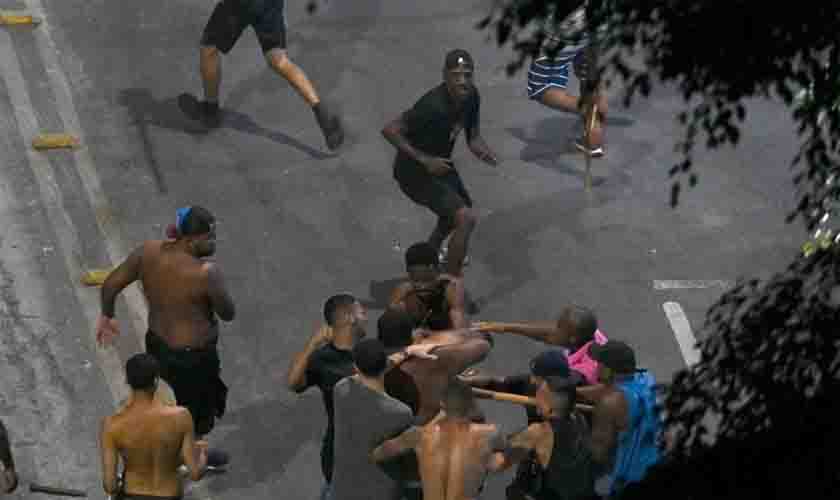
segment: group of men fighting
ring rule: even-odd
[[[351,294],[337,294],[325,301],[323,325],[292,360],[287,375],[288,388],[299,393],[315,385],[322,393],[328,423],[320,455],[325,484],[321,497],[332,500],[387,498],[462,500],[480,498],[486,475],[518,465],[516,480],[507,489],[508,498],[587,500],[616,493],[627,483],[638,480],[656,460],[656,426],[645,428],[645,413],[655,416],[653,383],[649,373],[637,369],[634,351],[625,343],[608,339],[599,331],[594,313],[585,307],[567,306],[556,321],[542,324],[484,322],[471,324],[465,319],[463,279],[441,272],[438,251],[426,241],[406,250],[407,280],[396,286],[386,309],[377,322],[377,338],[366,339],[367,309]],[[209,467],[221,467],[229,461],[225,453],[208,447],[205,437],[224,413],[227,388],[219,377],[218,320],[233,321],[236,310],[218,265],[210,259],[215,249],[215,219],[207,209],[196,206],[178,211],[174,239],[146,241],[109,276],[102,289],[103,312],[98,331],[100,342],[107,342],[120,332],[113,317],[115,297],[130,283],[140,280],[150,308],[146,352],[133,356],[126,365],[126,377],[133,394],[121,411],[103,420],[101,439],[105,492],[122,499],[179,499],[183,493],[182,473],[197,481]],[[470,370],[490,353],[497,333],[516,334],[559,347],[541,353],[531,361],[529,374],[495,378]],[[474,398],[484,395],[519,395],[528,409],[528,427],[505,437],[497,426],[487,422]],[[160,380],[166,381],[174,393],[175,403],[160,397]]]
[[[463,275],[470,235],[476,223],[470,196],[450,157],[462,129],[473,155],[492,166],[499,160],[479,134],[480,97],[473,80],[474,60],[468,52],[458,48],[445,56],[442,82],[381,131],[397,151],[393,172],[400,189],[413,201],[434,211],[439,221],[427,241],[411,246],[405,254],[408,278],[394,290],[387,309],[377,322],[377,338],[366,338],[367,311],[355,297],[344,293],[330,297],[324,307],[325,323],[293,359],[287,375],[289,389],[299,393],[316,385],[322,392],[328,422],[320,456],[326,485],[321,495],[332,500],[393,499],[462,500],[480,498],[488,474],[518,466],[514,482],[507,488],[508,499],[579,500],[615,495],[629,482],[638,481],[657,459],[654,384],[648,372],[637,369],[634,352],[626,343],[605,339],[591,310],[571,305],[548,324],[470,323],[466,320]],[[104,346],[120,333],[115,316],[115,299],[129,284],[139,281],[149,306],[146,352],[132,356],[126,364],[126,379],[132,395],[118,412],[104,419],[100,433],[104,490],[116,499],[178,500],[183,494],[183,474],[198,481],[207,470],[226,466],[229,456],[206,441],[218,418],[224,416],[228,389],[220,376],[219,321],[233,321],[237,312],[219,265],[211,259],[215,251],[215,218],[206,208],[195,206],[180,209],[166,239],[143,242],[108,278],[102,288],[102,309],[96,338]],[[303,71],[287,58],[285,0],[220,0],[202,36],[200,65],[205,97],[201,102],[184,94],[178,101],[184,113],[214,128],[223,122],[218,100],[221,75],[220,53],[228,53],[247,26],[254,28],[269,65],[284,77],[312,108],[331,151],[345,141],[341,119],[327,109]],[[571,45],[556,31],[546,40],[545,53],[530,65],[528,96],[552,108],[581,114],[581,100],[566,92],[570,66],[585,78],[584,45]],[[489,355],[498,333],[512,333],[559,347],[541,353],[531,361],[529,373],[502,377],[489,376],[472,369]],[[487,421],[474,399],[489,396],[524,403],[529,423],[522,431],[506,437],[496,425]],[[13,492],[18,482],[4,427],[0,426],[0,490]],[[598,112],[588,140],[576,144],[593,156],[601,156],[606,100],[597,95]]]

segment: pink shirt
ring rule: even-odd
[[[596,330],[593,341],[588,342],[575,352],[568,355],[568,360],[570,368],[579,372],[586,380],[588,384],[598,384],[597,371],[598,363],[589,356],[589,347],[594,342],[600,345],[607,342],[607,338],[600,330]]]

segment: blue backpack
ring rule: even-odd
[[[623,489],[626,484],[642,481],[649,467],[660,461],[661,453],[658,443],[662,428],[662,422],[656,402],[655,380],[648,371],[638,371],[632,379],[620,382],[618,386],[623,392],[628,402],[630,421],[629,428],[619,438],[615,464],[612,475],[611,492],[615,493]]]

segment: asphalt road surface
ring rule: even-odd
[[[325,297],[345,289],[363,298],[371,309],[371,333],[393,280],[402,276],[402,250],[427,236],[435,219],[403,196],[390,176],[393,149],[380,136],[379,129],[440,80],[443,54],[456,46],[471,50],[477,62],[477,84],[482,95],[482,133],[503,161],[497,169],[480,164],[459,144],[455,158],[481,217],[473,242],[466,283],[479,308],[475,319],[546,320],[570,301],[595,307],[604,333],[635,345],[640,362],[665,382],[691,358],[691,337],[700,334],[704,313],[729,282],[780,270],[793,256],[805,232],[782,221],[793,201],[788,164],[796,149],[792,122],[779,103],[755,101],[739,148],[698,154],[699,186],[685,194],[677,210],[668,209],[668,171],[679,130],[674,118],[682,103],[673,89],[659,88],[627,110],[613,102],[606,158],[595,162],[595,193],[588,199],[583,190],[583,159],[569,150],[575,119],[542,108],[525,97],[525,73],[507,79],[502,68],[511,56],[472,28],[491,2],[372,0],[333,2],[315,16],[307,16],[302,2],[288,2],[289,54],[311,77],[324,99],[340,107],[348,127],[348,143],[340,155],[328,154],[310,109],[267,67],[250,30],[223,63],[222,104],[226,111],[223,127],[209,133],[180,116],[175,97],[185,91],[200,95],[197,42],[215,2],[208,0],[0,0],[0,9],[34,9],[48,20],[39,27],[0,28],[0,228],[0,416],[9,427],[24,491],[30,481],[87,490],[91,499],[102,498],[96,437],[100,420],[124,394],[120,364],[139,348],[144,323],[136,289],[117,309],[124,331],[116,349],[97,350],[93,336],[99,290],[77,285],[80,271],[111,266],[144,239],[159,237],[179,206],[201,203],[220,217],[218,261],[225,268],[240,315],[222,334],[223,375],[231,388],[228,411],[212,438],[234,456],[229,471],[190,488],[193,499],[315,499],[321,486],[318,453],[325,422],[319,394],[293,395],[281,384],[290,359],[314,331]],[[483,368],[501,373],[523,370],[541,346],[516,338],[500,338]],[[67,131],[81,136],[84,146],[78,151],[33,152],[29,144],[35,133]],[[484,401],[489,417],[513,431],[524,423],[522,409]],[[507,475],[491,479],[486,499],[501,500]]]

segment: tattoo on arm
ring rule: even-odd
[[[228,322],[233,320],[235,316],[235,304],[227,289],[221,269],[213,263],[207,264],[208,280],[208,292],[214,312],[224,321]]]

